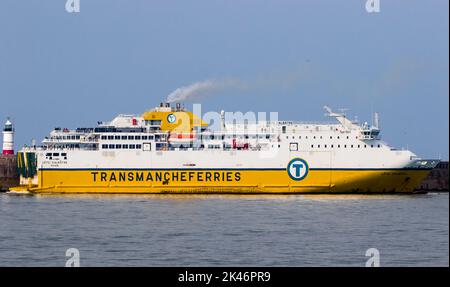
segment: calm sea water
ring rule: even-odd
[[[449,266],[449,194],[433,193],[413,196],[309,195],[204,195],[14,195],[2,193],[0,197],[0,266],[64,266],[67,259],[65,252],[69,248],[77,248],[80,253],[80,266],[87,266],[364,266],[367,259],[364,254],[368,248],[377,248],[380,253],[381,266]]]

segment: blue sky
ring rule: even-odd
[[[381,13],[366,13],[364,0],[326,1],[322,0],[268,1],[245,0],[239,1],[81,0],[81,13],[65,12],[65,0],[1,0],[0,5],[0,120],[11,116],[16,126],[16,149],[36,138],[39,142],[54,127],[94,126],[98,120],[109,120],[119,113],[140,113],[155,106],[176,88],[207,79],[235,79],[248,84],[246,89],[226,89],[194,101],[203,103],[203,110],[250,111],[277,111],[281,120],[325,120],[322,106],[326,104],[336,108],[346,107],[361,120],[370,121],[372,111],[379,111],[383,138],[395,147],[407,147],[422,157],[448,159],[449,141],[449,30],[448,0],[381,0]]]

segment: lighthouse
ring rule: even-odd
[[[14,131],[13,126],[11,122],[8,117],[3,130],[3,150],[2,154],[5,155],[14,154]]]

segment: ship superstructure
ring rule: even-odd
[[[210,193],[215,192],[242,193],[389,192],[411,192],[439,161],[433,160],[422,160],[409,150],[394,149],[381,139],[377,114],[372,124],[360,124],[347,118],[344,113],[337,113],[326,107],[327,114],[336,120],[330,123],[312,123],[287,121],[227,122],[223,116],[219,129],[213,130],[199,117],[178,104],[161,103],[159,106],[140,115],[119,115],[110,122],[99,122],[97,127],[72,129],[56,128],[43,141],[41,147],[25,147],[17,154],[22,187],[35,192],[164,193]]]

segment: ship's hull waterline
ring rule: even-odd
[[[200,170],[190,169],[181,170],[121,169],[113,170],[82,169],[78,170],[40,170],[37,175],[38,179],[38,185],[23,185],[12,190],[26,190],[39,193],[179,193],[309,193],[413,193],[415,188],[429,173],[429,169],[310,169],[306,178],[301,181],[292,180],[285,169],[252,169],[214,170],[204,169]]]

